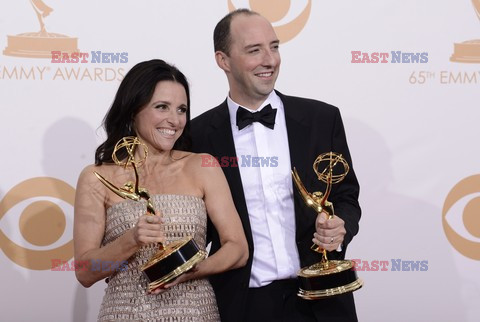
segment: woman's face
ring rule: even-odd
[[[141,109],[134,119],[137,136],[152,149],[159,151],[170,151],[173,147],[176,141],[181,135],[186,124],[187,100],[185,89],[180,83],[172,81],[159,81],[156,86],[151,101]]]

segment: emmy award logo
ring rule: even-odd
[[[363,281],[357,277],[354,267],[354,262],[350,260],[328,260],[326,250],[321,248],[314,244],[311,249],[322,254],[322,258],[320,262],[313,265],[302,268],[298,274],[300,285],[298,296],[310,300],[314,300],[342,294],[355,291],[363,286]],[[316,159],[313,165],[313,169],[316,174],[318,179],[326,184],[326,188],[325,192],[318,192],[309,193],[302,182],[295,168],[292,172],[294,182],[305,204],[316,211],[317,213],[326,212],[330,220],[334,215],[334,210],[333,203],[327,200],[331,191],[332,185],[341,182],[349,172],[349,165],[340,153],[329,152],[319,155]],[[322,172],[318,169],[323,167]]]
[[[51,51],[59,51],[69,53],[78,52],[77,43],[77,38],[73,38],[62,34],[47,32],[44,20],[53,10],[41,0],[30,0],[30,1],[37,16],[40,26],[40,31],[36,32],[29,32],[16,35],[7,35],[7,46],[3,52],[4,55],[21,57],[38,58],[51,58]]]
[[[206,258],[206,251],[200,250],[193,237],[187,237],[173,242],[167,245],[160,244],[146,247],[154,247],[158,248],[156,254],[146,263],[139,268],[148,281],[148,290],[152,291],[157,288],[161,287],[170,281],[193,268],[199,262]],[[110,190],[122,198],[137,201],[146,200],[147,215],[157,216],[149,195],[147,189],[139,187],[139,177],[137,169],[146,161],[148,154],[148,147],[136,137],[123,137],[116,145],[112,154],[112,158],[115,163],[126,168],[132,166],[135,176],[135,183],[128,181],[120,188],[117,187],[98,173],[94,172],[95,176]],[[138,153],[143,156],[137,161],[135,157],[135,152],[138,146],[143,147],[143,153]],[[126,149],[126,157],[125,161],[119,159],[117,155],[122,149]]]
[[[480,39],[473,39],[475,40],[470,40],[459,43],[454,43],[454,52],[450,58],[450,60],[454,62],[469,63],[480,63]],[[477,15],[480,19],[480,0],[471,0]]]

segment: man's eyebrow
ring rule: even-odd
[[[260,47],[261,45],[260,43],[256,43],[254,44],[246,45],[244,48],[247,50],[252,48],[255,47]],[[275,40],[271,42],[270,41],[270,45],[277,45],[281,42],[279,40]]]
[[[257,44],[246,45],[244,48],[248,50],[249,49],[253,48],[254,47],[258,47],[262,45],[260,44],[257,43]]]

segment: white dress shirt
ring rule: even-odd
[[[257,111],[259,111],[269,104],[277,111],[273,130],[258,122],[254,122],[241,130],[236,126],[236,114],[238,108],[242,108],[229,97],[227,101],[236,153],[252,231],[254,245],[253,260],[249,287],[260,287],[268,284],[275,280],[294,278],[300,268],[299,255],[296,247],[295,234],[296,230],[290,157],[284,109],[282,101],[277,94],[273,91]],[[255,112],[246,108],[251,112]]]

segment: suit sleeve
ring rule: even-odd
[[[336,215],[343,219],[345,223],[346,234],[344,238],[344,249],[348,245],[354,236],[358,233],[359,227],[359,222],[361,215],[361,210],[358,202],[359,192],[359,185],[353,168],[352,159],[348,148],[345,131],[339,110],[337,109],[335,116],[332,137],[332,151],[339,153],[341,153],[350,166],[350,170],[344,180],[332,186],[331,198],[330,198],[333,203]]]

